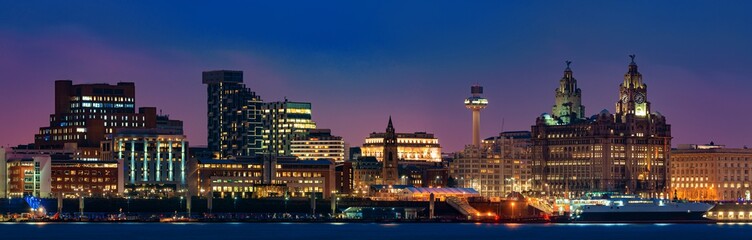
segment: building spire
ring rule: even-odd
[[[390,114],[388,124],[386,131],[389,132],[394,132],[394,129],[391,116]]]

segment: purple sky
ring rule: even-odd
[[[470,113],[462,104],[472,83],[482,84],[490,104],[482,113],[482,136],[493,136],[502,130],[528,130],[540,113],[550,112],[565,60],[573,60],[572,69],[581,89],[587,116],[606,108],[613,113],[620,83],[629,63],[628,54],[634,54],[648,88],[653,110],[661,112],[672,125],[673,144],[714,142],[736,147],[752,144],[752,114],[749,110],[752,69],[752,17],[749,2],[724,1],[720,3],[684,1],[654,3],[650,1],[609,2],[593,1],[516,3],[510,4],[494,2],[461,5],[454,1],[409,2],[393,1],[282,4],[240,2],[180,4],[129,1],[96,3],[71,1],[42,3],[0,2],[0,127],[0,144],[6,146],[32,142],[40,126],[48,125],[48,115],[53,112],[53,82],[57,79],[70,79],[77,83],[131,81],[137,84],[137,106],[155,106],[183,122],[192,145],[206,145],[206,89],[201,83],[201,71],[217,69],[245,70],[245,82],[266,101],[292,100],[312,102],[315,122],[322,128],[330,128],[353,146],[359,146],[370,132],[383,131],[390,114],[398,132],[425,131],[435,133],[446,152],[455,151],[470,142]]]

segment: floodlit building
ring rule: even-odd
[[[671,188],[670,195],[680,199],[706,201],[727,201],[750,200],[752,188],[752,153],[752,149],[742,148],[729,148],[711,143],[704,145],[681,145],[671,151],[670,184]]]
[[[556,103],[551,114],[544,114],[537,118],[536,123],[532,128],[532,142],[534,186],[541,193],[572,197],[595,191],[604,192],[637,193],[647,196],[657,196],[668,193],[668,162],[671,143],[671,129],[664,116],[652,110],[651,104],[648,100],[647,89],[632,55],[632,60],[619,88],[619,95],[616,104],[616,112],[612,114],[605,110],[589,118],[583,117],[584,106],[581,106],[581,93],[567,61],[567,67],[556,91]]]
[[[397,154],[400,161],[416,161],[437,162],[441,162],[441,148],[438,140],[433,134],[424,132],[416,132],[414,133],[396,133]],[[384,153],[384,140],[387,136],[387,132],[377,133],[374,132],[369,135],[361,148],[361,156],[369,156],[377,158],[379,161],[383,161]]]
[[[187,183],[188,160],[187,156],[188,144],[184,135],[174,134],[170,130],[152,129],[132,129],[118,131],[102,143],[103,159],[117,160],[123,163],[123,174],[128,195],[139,196],[172,196],[186,189]]]

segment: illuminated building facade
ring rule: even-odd
[[[153,129],[133,129],[118,131],[110,136],[107,141],[102,143],[103,159],[114,159],[123,163],[123,173],[125,184],[129,195],[140,196],[170,196],[186,188],[188,167],[187,160],[188,143],[184,135],[171,134],[169,130]]]
[[[0,198],[5,198],[11,196],[9,191],[10,189],[9,185],[11,180],[18,186],[25,181],[20,177],[27,174],[35,174],[32,170],[33,160],[35,157],[42,160],[54,156],[65,159],[72,159],[75,153],[74,151],[67,149],[36,149],[32,147],[22,145],[17,147],[11,148],[0,147],[0,180]],[[19,193],[20,188],[22,187],[14,187],[14,192]],[[9,166],[18,168],[9,172]],[[9,177],[11,173],[15,174],[13,178]],[[29,190],[28,194],[34,191],[33,190]],[[15,162],[9,165],[8,162]],[[29,178],[30,182],[34,179]],[[32,187],[29,189],[33,189],[36,187]],[[40,172],[36,174],[42,174]]]
[[[316,124],[312,121],[311,108],[311,104],[304,102],[292,102],[285,99],[286,101],[265,103],[263,105],[264,120],[263,141],[265,149],[269,154],[276,156],[288,156],[292,155],[291,147],[293,139],[300,138],[304,138],[310,130],[316,129]]]
[[[583,107],[579,105],[580,93],[567,61],[567,68],[556,92],[557,104],[552,115],[544,114],[537,118],[536,125],[532,126],[533,161],[534,187],[542,193],[558,195],[577,196],[592,191],[634,193],[652,196],[668,193],[667,166],[671,143],[670,126],[660,113],[652,112],[650,103],[647,99],[647,89],[632,55],[632,60],[619,88],[619,98],[616,104],[616,113],[612,114],[605,110],[589,118],[582,117]]]
[[[89,161],[79,160],[53,160],[51,172],[51,190],[53,194],[61,193],[67,196],[88,196],[105,197],[120,196],[124,191],[122,171],[122,163],[112,160]]]
[[[304,160],[310,160],[329,159],[339,163],[344,162],[345,158],[345,143],[341,136],[331,136],[331,130],[327,129],[312,129],[304,136],[300,136],[291,141],[290,151],[292,155]]]
[[[512,192],[526,192],[532,190],[532,181],[530,132],[525,131],[501,132],[498,136],[485,139],[480,147],[469,145],[461,152],[457,153],[449,166],[449,173],[459,187],[476,189],[484,197],[503,197]]]
[[[413,133],[396,133],[396,139],[398,159],[401,161],[414,161],[437,162],[441,162],[441,148],[438,140],[433,134],[424,132],[417,132]],[[361,148],[361,156],[370,156],[374,157],[380,161],[383,161],[384,151],[384,140],[388,133],[374,133],[376,132],[370,134]]]
[[[78,148],[86,148],[97,149],[100,142],[104,139],[106,134],[113,133],[115,129],[130,128],[156,128],[156,109],[152,107],[142,107],[135,111],[135,83],[121,82],[115,85],[103,84],[81,84],[75,85],[69,80],[57,80],[55,84],[55,112],[50,117],[50,126],[42,127],[35,136],[35,147],[43,149],[63,149],[66,143],[75,143]]]
[[[263,151],[263,115],[261,98],[243,84],[243,71],[218,70],[216,71],[206,71],[202,73],[202,82],[207,85],[207,118],[208,132],[207,141],[209,150],[213,152],[216,158],[225,159],[241,156],[252,156]]]
[[[335,189],[335,167],[332,161],[326,160],[299,160],[289,157],[257,157],[253,158],[242,158],[226,160],[206,159],[198,160],[195,165],[195,183],[191,184],[191,191],[203,196],[211,195],[215,197],[238,197],[242,198],[261,197],[282,197],[285,193],[291,197],[304,197],[311,194],[315,194],[328,198]],[[262,192],[270,186],[278,186],[284,188],[283,194],[276,193],[272,195]]]
[[[28,149],[14,149],[10,150],[2,148],[5,153],[0,157],[1,163],[0,175],[5,176],[2,194],[3,197],[21,197],[27,194],[39,197],[54,197],[58,194],[73,195],[96,196],[100,197],[107,196],[117,196],[122,190],[121,165],[116,161],[106,161],[100,160],[96,161],[76,160],[72,159],[75,153],[66,150]]]
[[[678,149],[673,149],[671,153],[670,180],[671,188],[670,194],[680,199],[707,201],[727,201],[750,200],[750,196],[752,180],[752,149],[744,149],[726,148],[721,145],[711,144],[709,145],[680,145]]]
[[[48,155],[40,155],[31,157],[11,157],[6,159],[7,187],[7,197],[22,197],[26,194],[45,198],[52,197],[51,180],[51,157]]]

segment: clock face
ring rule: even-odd
[[[622,97],[622,102],[625,103],[628,101],[628,95],[627,97],[626,95]]]
[[[638,94],[635,98],[635,102],[639,104],[641,104],[645,102],[645,98],[642,94]]]

